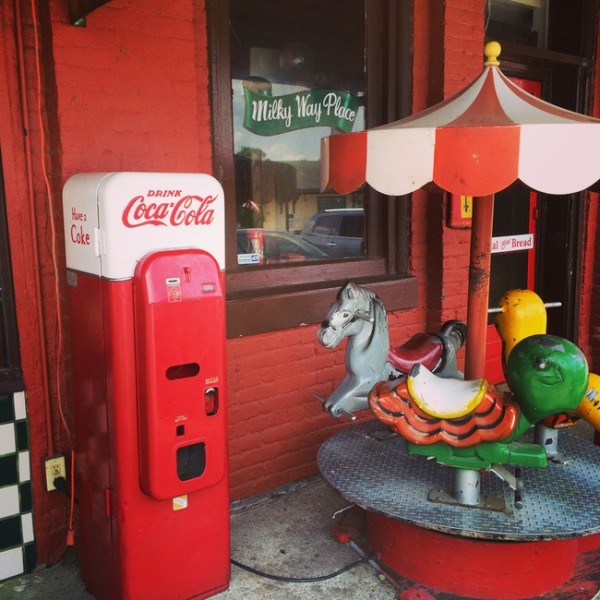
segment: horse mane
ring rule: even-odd
[[[378,295],[373,292],[369,292],[371,297],[372,317],[372,326],[371,339],[375,336],[379,329],[382,325],[387,327],[387,312],[385,307]]]

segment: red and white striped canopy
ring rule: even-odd
[[[349,193],[366,182],[385,195],[401,195],[409,193],[431,182],[452,193],[473,196],[486,196],[502,190],[518,179],[535,190],[553,194],[567,194],[585,189],[600,179],[600,120],[562,109],[531,96],[509,80],[497,67],[498,44],[490,43],[486,48],[487,60],[482,74],[471,84],[455,96],[420,113],[392,123],[365,131],[331,136],[322,140],[322,189],[333,189],[339,193]]]
[[[548,104],[525,92],[502,74],[498,67],[499,44],[491,41],[485,48],[486,61],[483,73],[469,86],[452,98],[420,113],[387,125],[356,133],[334,135],[322,140],[322,189],[333,189],[339,193],[348,193],[367,183],[383,194],[395,196],[409,193],[431,182],[452,194],[474,196],[471,239],[465,368],[465,378],[480,378],[484,373],[494,194],[518,180],[538,191],[553,194],[568,194],[590,187],[600,179],[600,121]]]

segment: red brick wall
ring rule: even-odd
[[[445,47],[444,61],[445,67],[444,89],[445,97],[449,97],[463,88],[472,81],[483,69],[484,22],[485,16],[484,10],[485,4],[484,0],[446,0],[444,48]]]
[[[316,326],[311,326],[296,330],[289,330],[263,335],[229,340],[227,345],[230,436],[230,477],[232,497],[237,498],[261,493],[285,483],[314,474],[316,454],[319,446],[338,425],[331,417],[326,416],[314,394],[328,395],[333,389],[332,378],[344,376],[343,353],[324,349],[316,343]]]
[[[51,197],[47,200],[43,183],[36,184],[36,202],[47,211],[50,206],[59,227],[54,249],[61,274],[64,270],[60,198],[63,181],[76,172],[120,170],[207,171],[211,170],[210,121],[205,17],[201,1],[184,0],[113,0],[88,16],[86,29],[68,26],[66,1],[54,0],[39,9],[45,40],[42,69],[48,143],[45,154],[50,169]],[[260,493],[316,472],[316,453],[321,442],[344,424],[325,415],[313,394],[328,395],[344,374],[344,349],[325,350],[316,343],[316,326],[227,341],[232,498]],[[411,271],[419,277],[419,309],[390,314],[391,343],[398,344],[414,333],[439,326],[440,318],[465,317],[464,267],[468,256],[468,233],[444,227],[445,204],[441,195],[415,194],[411,215]],[[419,110],[448,96],[481,71],[483,39],[483,0],[417,3],[414,36],[414,111]],[[56,310],[51,245],[46,242],[41,260],[44,284],[41,292],[49,314],[47,326],[52,424],[57,451],[67,452],[68,443],[57,416]],[[40,562],[50,559],[54,547],[61,545],[66,515],[63,504],[53,513],[48,508],[48,495],[40,491],[41,471],[37,471],[36,532],[41,549]],[[44,393],[29,395],[33,437],[45,439]],[[24,260],[14,262],[21,289],[28,277]],[[22,313],[21,331],[35,330],[35,315]],[[35,363],[35,343],[30,350],[24,338],[24,362]],[[38,443],[32,457],[34,467],[40,465],[45,443]],[[62,396],[68,419],[70,401],[67,379]],[[43,155],[38,135],[33,151],[38,165]],[[26,374],[34,392],[37,384],[35,371]],[[47,221],[40,223],[41,238],[47,241]],[[30,81],[34,71],[30,59],[27,70]]]
[[[206,21],[202,3],[188,0],[134,2],[125,0],[113,0],[88,16],[86,28],[72,27],[66,23],[66,2],[53,2],[53,46],[57,91],[57,117],[60,129],[63,180],[75,172],[115,170],[178,171],[211,171],[211,160]]]
[[[419,3],[414,15],[413,64],[413,112],[420,111],[453,95],[480,74],[483,67],[484,0],[449,0],[443,3]],[[456,318],[466,319],[466,275],[468,266],[470,231],[447,228],[447,198],[441,193],[428,193],[420,191],[413,194],[411,214],[411,271],[419,275],[419,307],[421,311],[420,329],[432,330],[445,320]]]
[[[40,108],[37,95],[38,86],[34,57],[34,34],[30,2],[5,2],[0,5],[1,40],[3,60],[0,70],[0,134],[6,205],[15,294],[18,332],[21,350],[21,364],[25,380],[30,431],[31,472],[33,484],[35,522],[39,557],[42,562],[58,558],[63,549],[67,510],[65,498],[59,494],[49,495],[46,491],[41,457],[56,450],[62,438],[56,397],[57,381],[63,377],[57,316],[57,293],[52,256],[51,196],[47,192],[43,164],[50,164],[54,157],[41,152],[41,141],[39,124]],[[50,169],[47,182],[51,189],[54,179]],[[39,32],[44,31],[45,23],[39,20]],[[22,75],[20,69],[21,57],[25,65]]]

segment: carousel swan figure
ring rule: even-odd
[[[456,353],[464,344],[466,336],[466,325],[460,321],[449,321],[443,325],[439,334],[418,333],[398,348],[390,348],[387,315],[384,305],[374,292],[350,282],[341,288],[325,319],[318,330],[317,337],[320,344],[327,348],[334,348],[347,338],[345,358],[346,374],[334,391],[326,398],[318,397],[327,412],[336,418],[344,415],[355,419],[353,412],[368,409],[368,394],[378,381],[397,381],[405,376],[414,364],[423,364],[441,377],[462,378],[462,374],[457,368]]]

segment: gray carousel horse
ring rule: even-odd
[[[378,381],[398,379],[405,376],[416,362],[422,364],[442,377],[464,378],[456,363],[456,352],[463,346],[466,336],[466,325],[460,321],[449,321],[443,325],[439,334],[419,333],[397,348],[390,348],[386,309],[376,294],[365,288],[349,282],[341,288],[316,336],[320,344],[327,348],[335,348],[344,338],[348,338],[345,357],[346,373],[338,387],[326,398],[319,397],[328,413],[337,418],[344,415],[354,419],[353,413],[368,408],[368,394]]]

